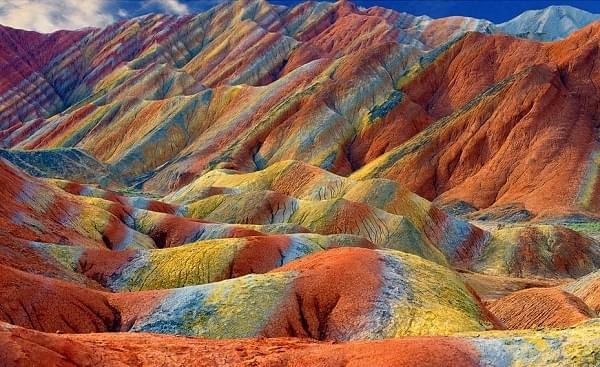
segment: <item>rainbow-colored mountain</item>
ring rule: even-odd
[[[526,13],[502,25],[462,16],[436,19],[375,7],[364,9],[344,0],[334,3],[305,2],[290,8],[261,0],[240,0],[221,4],[204,13],[186,16],[151,14],[103,27],[43,34],[0,26],[0,366],[229,366],[600,366],[600,91],[600,24],[597,16],[562,6]]]

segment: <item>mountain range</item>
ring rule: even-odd
[[[501,25],[469,17],[429,18],[378,7],[362,8],[348,2],[305,2],[290,8],[260,0],[240,0],[221,4],[204,13],[182,16],[151,14],[118,22],[106,27],[43,34],[0,26],[0,223],[0,357],[10,365],[247,365],[449,365],[453,366],[592,365],[600,364],[600,298],[596,296],[600,269],[600,124],[599,15],[564,6],[528,11]]]

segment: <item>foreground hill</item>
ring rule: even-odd
[[[550,249],[519,227],[490,234],[444,213],[425,200],[401,188],[393,181],[354,181],[293,160],[253,174],[219,170],[207,174],[171,196],[172,203],[142,197],[130,198],[106,191],[58,180],[34,179],[6,162],[0,179],[5,187],[1,260],[0,318],[7,323],[41,331],[75,333],[132,331],[224,338],[264,336],[269,337],[309,337],[320,340],[354,340],[426,335],[447,335],[462,332],[502,329],[524,321],[508,316],[501,298],[488,309],[468,284],[451,268],[478,265],[482,271],[493,269],[491,260],[505,255],[491,255],[507,246],[526,247],[531,254],[522,259],[518,254],[510,261],[528,271],[500,273],[521,276],[541,275],[557,277],[591,272],[599,260],[596,242],[567,231],[572,241]],[[542,320],[537,325],[563,326],[592,317],[592,313],[545,320],[557,302],[524,298],[525,304],[539,303],[531,311],[531,320]],[[412,235],[424,242],[419,242],[400,232],[394,242],[377,242],[379,230],[402,231],[402,227],[371,220],[357,208],[366,208],[380,220],[397,216],[412,225]],[[297,214],[305,204],[312,210],[340,196],[351,210],[322,210]],[[299,201],[290,208],[270,202],[264,192]],[[210,212],[213,220],[224,220],[229,223],[202,222],[184,217]],[[224,192],[229,191],[235,200],[223,208]],[[421,257],[393,250],[374,250],[378,247],[400,248]],[[550,358],[546,351],[542,350],[529,358]],[[248,206],[239,195],[254,194]],[[568,295],[569,302],[585,304],[575,296]],[[99,226],[99,217],[107,217],[109,225]],[[565,230],[547,226],[540,233]],[[576,353],[572,358],[587,358],[584,353]],[[205,200],[217,200],[220,204],[207,204]],[[284,218],[304,218],[297,223]],[[395,200],[378,200],[384,195]],[[505,233],[517,232],[514,238]]]
[[[2,323],[0,331],[0,341],[7,346],[0,355],[11,366],[25,366],[33,364],[48,363],[58,366],[81,365],[92,363],[99,366],[120,365],[144,365],[160,363],[168,365],[193,364],[203,366],[243,365],[284,366],[314,365],[327,366],[362,366],[366,365],[389,366],[436,366],[443,365],[460,367],[494,365],[499,361],[506,366],[530,365],[557,366],[592,366],[598,364],[597,346],[600,338],[598,322],[590,322],[573,328],[548,332],[532,331],[487,332],[470,335],[447,337],[405,338],[374,342],[320,343],[306,339],[277,339],[213,340],[126,333],[109,334],[63,335],[41,333]]]

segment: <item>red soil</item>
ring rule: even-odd
[[[83,288],[58,280],[43,277],[19,271],[6,266],[0,265],[0,320],[16,325],[47,332],[91,333],[117,330],[120,320],[118,313],[108,302],[103,293]]]
[[[583,321],[596,317],[596,315],[582,300],[573,295],[556,288],[531,288],[513,293],[498,300],[492,303],[489,308],[490,312],[503,321],[508,329],[523,329],[543,327],[566,327],[575,325]]]
[[[263,332],[264,336],[281,336],[310,337],[321,340],[344,340],[347,333],[356,330],[361,318],[358,316],[367,314],[378,297],[381,285],[381,277],[380,273],[381,261],[377,253],[367,249],[346,248],[322,252],[280,267],[273,271],[296,271],[300,273],[295,280],[287,300],[271,318],[269,323]]]
[[[132,366],[147,365],[178,366],[184,365],[205,366],[312,366],[335,367],[380,366],[407,367],[411,366],[430,367],[444,366],[451,367],[474,367],[479,365],[477,351],[465,341],[449,337],[404,338],[373,342],[331,343],[321,343],[306,339],[280,338],[264,339],[216,340],[138,333],[123,333],[72,335],[47,334],[0,324],[0,360],[5,361],[7,367],[38,365],[68,366],[83,365],[105,366],[128,365]]]

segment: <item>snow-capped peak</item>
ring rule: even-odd
[[[514,18],[497,26],[498,31],[517,36],[529,38],[544,41],[550,41],[564,38],[574,31],[585,26],[594,21],[600,19],[600,14],[595,14],[576,8],[569,6],[551,6],[544,9],[526,11]]]

